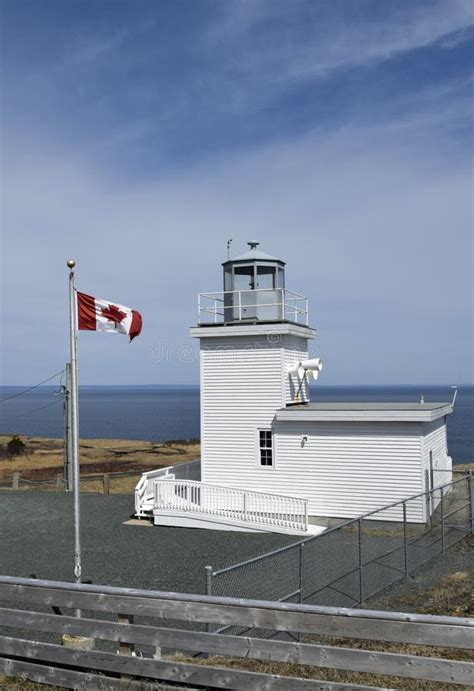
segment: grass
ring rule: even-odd
[[[132,493],[141,473],[150,470],[186,462],[200,458],[200,449],[199,440],[173,440],[164,442],[100,439],[82,439],[80,443],[81,483],[83,491],[94,492],[102,492],[102,478],[87,478],[87,475],[100,475],[120,472],[133,474],[128,477],[112,477],[110,488],[112,493]],[[54,491],[56,487],[56,474],[62,474],[64,465],[63,439],[38,438],[20,435],[21,440],[25,443],[26,453],[19,456],[8,458],[0,458],[0,485],[11,486],[13,472],[19,472],[21,479],[37,482],[51,481],[51,484],[29,484],[20,482],[20,489],[38,489]],[[0,445],[5,445],[12,438],[6,435],[0,435]]]
[[[212,657],[206,660],[195,660],[178,654],[174,659],[193,663],[227,667],[242,670],[350,684],[369,685],[388,688],[403,689],[407,691],[455,691],[460,688],[458,684],[453,684],[396,677],[380,674],[363,673],[294,664],[222,657]],[[407,594],[387,599],[387,609],[393,611],[415,610],[420,613],[468,617],[474,613],[473,582],[472,574],[464,571],[452,573],[443,578],[434,586],[424,591]],[[474,661],[473,651],[407,644],[334,637],[306,636],[303,642],[373,651],[405,654],[470,662]],[[474,544],[472,538],[465,540],[466,549],[472,551]],[[370,609],[370,602],[365,605]]]

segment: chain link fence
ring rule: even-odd
[[[412,574],[417,568],[444,553],[446,549],[471,533],[473,528],[472,473],[467,472],[457,479],[427,491],[347,521],[322,533],[252,559],[215,571],[209,566],[206,570],[206,594],[241,598],[286,601],[323,605],[349,607],[357,606],[394,583]],[[233,626],[232,633],[243,633]]]

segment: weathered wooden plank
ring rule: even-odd
[[[130,641],[127,636],[125,641],[122,635],[122,637],[118,639],[119,643],[119,653],[131,655],[133,653],[134,649],[133,641]],[[130,630],[134,630],[130,628],[133,624],[133,616],[118,614],[117,620],[120,625],[121,623],[123,632],[126,633]],[[97,636],[92,636],[95,638]]]
[[[0,636],[0,655],[22,657],[32,660],[116,673],[133,675],[155,680],[171,681],[183,684],[193,684],[240,691],[320,691],[357,689],[367,691],[373,687],[342,684],[317,680],[249,672],[203,665],[197,665],[121,655],[100,651],[80,651],[52,644]]]
[[[111,622],[14,610],[0,609],[0,621],[8,626],[87,636],[97,639],[120,641],[122,645],[131,644],[141,644],[181,650],[272,661],[287,662],[361,672],[382,673],[389,675],[468,685],[474,685],[474,663],[464,662],[419,656],[319,645],[260,639],[238,636],[225,636],[216,634],[154,627],[134,624],[127,626]],[[130,654],[129,649],[120,647],[120,653]]]
[[[460,624],[455,617],[445,618],[450,624],[422,623],[410,621],[371,619],[363,617],[321,614],[311,609],[303,611],[293,609],[269,608],[270,604],[277,605],[281,603],[266,603],[264,608],[249,606],[237,600],[232,604],[226,605],[204,602],[189,602],[181,600],[156,599],[48,588],[36,589],[34,585],[23,586],[0,584],[0,599],[14,602],[35,603],[85,610],[94,610],[183,621],[214,623],[223,626],[235,625],[272,630],[288,631],[335,636],[439,646],[474,649],[474,629],[472,620],[464,619],[468,624]]]
[[[456,625],[474,627],[474,619],[468,618],[421,614],[347,608],[269,601],[179,593],[87,584],[24,578],[9,576],[0,576],[0,585],[32,586],[40,590],[45,588],[60,591],[94,593],[102,596],[115,595],[142,598],[156,600],[164,600],[190,604],[195,603],[207,604],[215,606],[225,605],[249,607],[282,611],[290,611],[316,613],[336,616],[364,618],[435,624],[449,624],[455,622]]]
[[[4,658],[0,658],[0,672],[6,676],[11,677],[21,676],[22,679],[26,678],[32,681],[53,686],[59,686],[79,690],[83,689],[89,691],[111,691],[116,689],[126,691],[199,691],[188,686],[184,687],[157,683],[145,683],[138,681],[122,680],[118,678],[43,665],[20,660],[11,660]]]

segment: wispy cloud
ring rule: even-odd
[[[474,26],[474,6],[470,0],[435,0],[431,2],[395,3],[370,2],[365,4],[295,1],[289,13],[287,2],[258,0],[254,2],[239,1],[220,4],[221,19],[212,24],[205,36],[211,45],[226,45],[233,56],[230,65],[247,73],[263,69],[273,74],[276,80],[322,77],[334,70],[386,61],[396,56],[440,42],[444,48],[452,48],[469,36],[469,29]]]
[[[81,342],[82,382],[174,383],[197,379],[195,364],[155,363],[147,356],[160,338],[171,344],[188,344],[187,326],[195,321],[195,292],[219,289],[226,239],[233,237],[236,250],[253,237],[288,261],[288,285],[309,294],[313,322],[320,330],[320,347],[328,365],[324,374],[326,383],[366,383],[439,381],[472,378],[471,256],[473,215],[470,183],[472,135],[472,74],[464,44],[472,21],[472,2],[456,1],[371,2],[301,1],[198,2],[183,17],[173,3],[136,2],[87,4],[101,12],[56,26],[51,16],[40,32],[32,15],[30,35],[21,34],[21,52],[10,38],[3,66],[6,100],[2,115],[2,282],[4,299],[4,378],[8,383],[30,383],[65,360],[67,343],[65,257],[76,256],[80,288],[136,306],[145,314],[144,337],[131,348],[85,335]],[[48,54],[47,38],[57,33],[62,37]]]
[[[130,33],[122,29],[113,33],[105,32],[101,35],[80,35],[76,38],[75,45],[68,46],[67,53],[67,63],[71,66],[81,66],[90,65],[99,61],[107,57],[108,55],[116,53],[124,43]]]
[[[469,175],[464,160],[452,155],[437,128],[438,141],[425,135],[434,124],[426,120],[403,131],[385,126],[348,128],[322,136],[318,133],[193,166],[185,172],[163,175],[155,181],[125,181],[111,171],[107,174],[79,151],[66,150],[39,156],[18,156],[8,168],[2,224],[7,228],[3,279],[6,293],[16,298],[5,305],[5,379],[17,383],[36,379],[40,366],[48,371],[64,360],[66,345],[66,256],[77,258],[79,287],[91,293],[122,300],[140,309],[146,317],[143,338],[132,351],[108,340],[81,338],[81,374],[83,383],[117,380],[132,383],[172,383],[197,380],[196,363],[154,362],[149,356],[159,339],[175,345],[188,344],[187,326],[195,322],[195,296],[199,290],[219,290],[221,281],[220,262],[225,254],[225,240],[233,236],[236,251],[252,236],[261,240],[264,248],[288,261],[288,285],[310,296],[312,321],[320,330],[319,347],[327,362],[325,383],[384,383],[404,378],[413,382],[457,380],[471,379],[470,263],[472,210]],[[20,352],[14,345],[19,338],[23,344]]]

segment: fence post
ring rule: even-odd
[[[362,520],[358,518],[358,559],[359,581],[359,604],[362,604],[363,600],[363,574],[362,551]]]
[[[303,559],[304,547],[304,542],[301,542],[299,548],[299,603],[303,603],[303,588],[304,584],[303,575],[304,563]],[[304,636],[300,631],[297,635],[298,641],[302,643]]]
[[[472,481],[472,471],[473,470],[469,469],[467,477],[468,492],[469,512],[469,519],[470,533],[473,534],[473,524],[474,520],[473,511],[473,504]]]
[[[108,474],[104,474],[103,477],[103,494],[107,496],[110,492],[110,475]]]
[[[132,643],[119,641],[119,646],[118,653],[124,655],[132,655],[134,648],[134,644]],[[126,615],[118,614],[117,619],[118,623],[126,625],[133,624],[133,615]],[[129,678],[126,675],[125,678]]]
[[[302,603],[303,601],[303,556],[304,542],[300,543],[299,556],[299,602]]]
[[[19,489],[19,485],[20,473],[18,472],[14,472],[13,475],[12,484],[12,488],[13,490],[17,490]]]
[[[445,551],[445,534],[444,511],[444,491],[442,487],[440,490],[441,495],[440,498],[440,516],[441,538],[441,551],[444,555]]]
[[[205,566],[205,585],[206,595],[212,596],[213,567],[208,565],[209,566]],[[206,622],[205,627],[206,632],[211,632],[211,624]],[[204,659],[208,657],[207,654],[203,654]]]
[[[57,474],[56,477],[56,489],[58,492],[62,491],[63,487],[64,479],[64,475],[62,474]]]
[[[211,566],[205,566],[205,579],[206,583],[205,587],[206,591],[206,595],[212,595],[212,589],[213,571],[213,567]]]
[[[402,505],[403,509],[403,534],[404,556],[404,569],[405,577],[408,577],[409,573],[407,541],[407,517],[406,502],[404,501]]]
[[[430,450],[429,463],[430,484],[430,489],[434,489],[434,474],[433,459],[433,455],[431,451]]]

